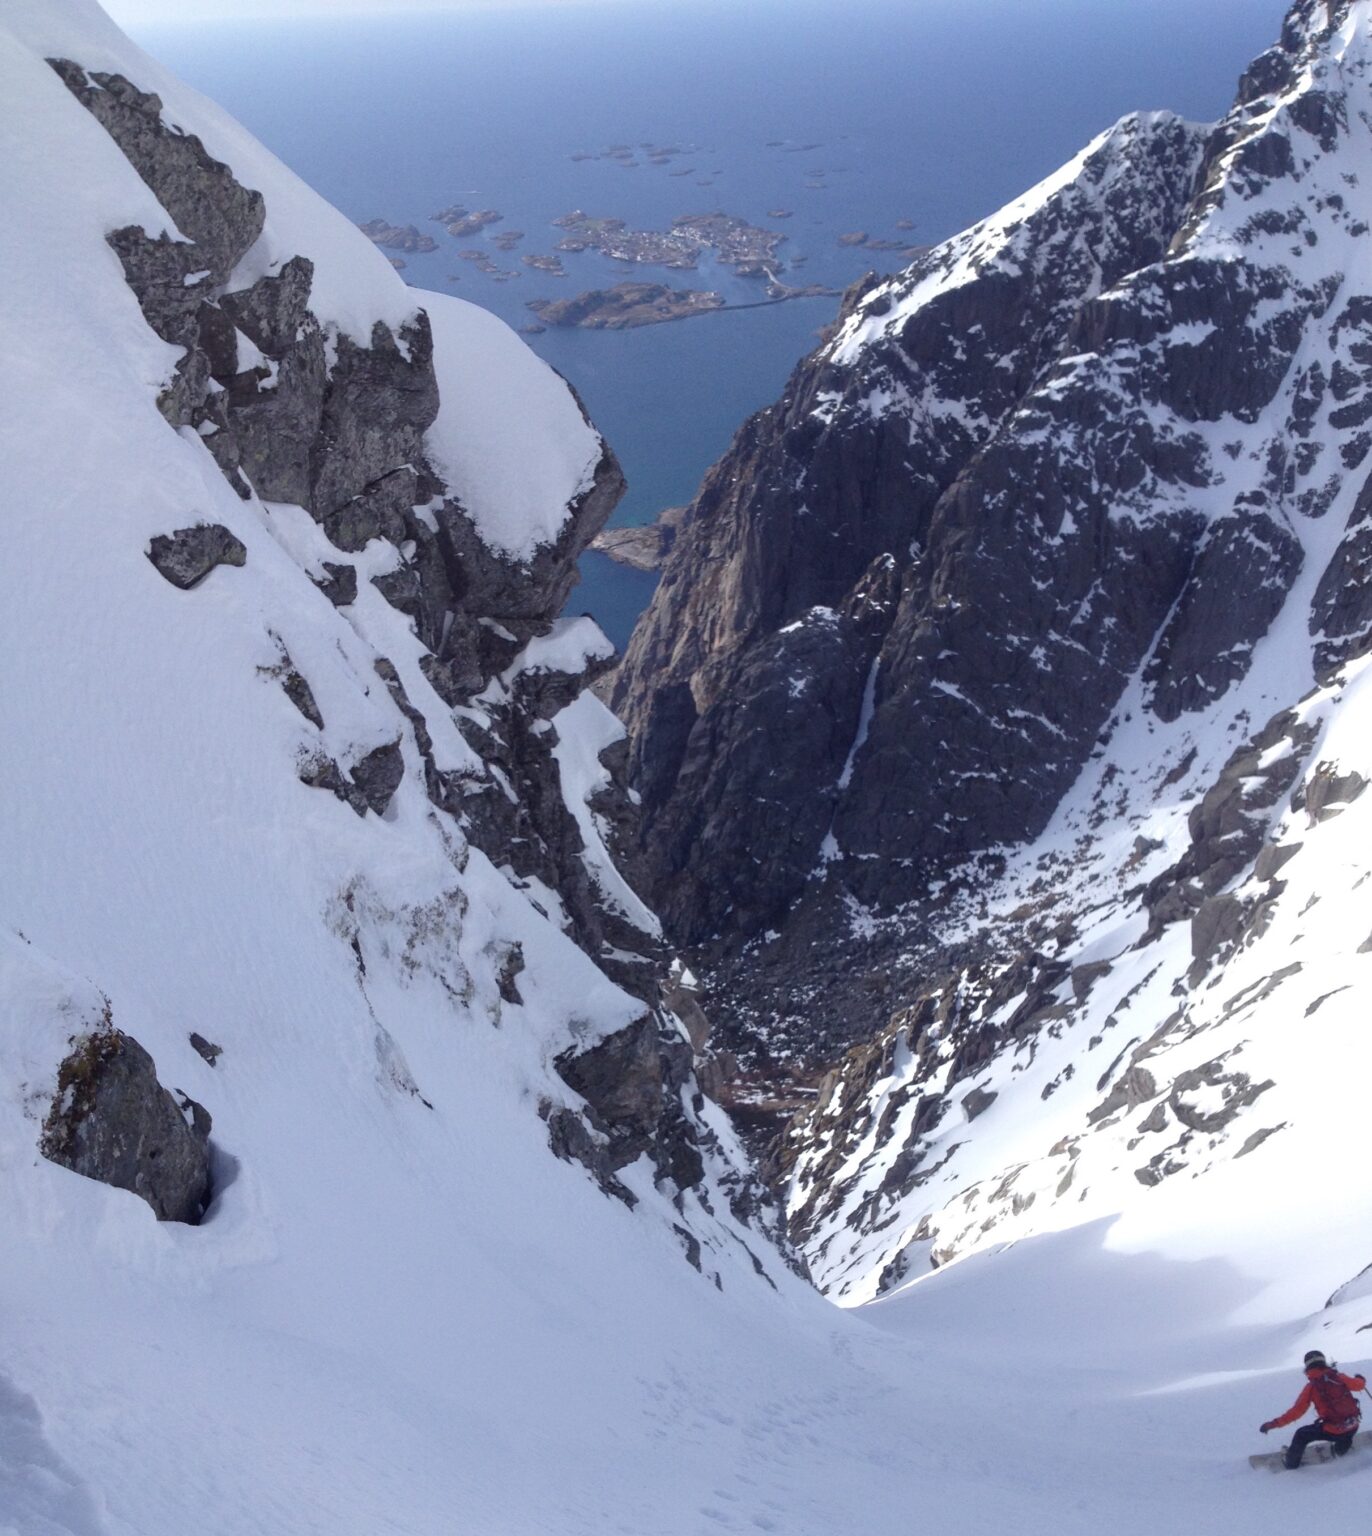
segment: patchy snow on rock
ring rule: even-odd
[[[600,761],[602,752],[624,739],[624,729],[612,712],[591,693],[584,693],[553,717],[551,722],[558,738],[553,750],[559,768],[564,801],[581,834],[586,860],[603,895],[626,919],[654,936],[661,933],[660,921],[631,888],[615,864],[607,846],[605,832],[591,804],[597,792],[609,783],[609,774]]]
[[[590,615],[557,619],[546,635],[536,637],[523,648],[502,676],[502,681],[507,687],[524,673],[549,672],[575,676],[581,675],[592,662],[609,660],[614,654],[614,647]]]
[[[702,1186],[675,1190],[642,1161],[619,1171],[635,1210],[550,1153],[545,1113],[577,1104],[556,1062],[643,1019],[644,1007],[565,934],[573,915],[545,880],[494,865],[425,790],[430,760],[457,774],[484,764],[428,682],[413,622],[373,587],[408,557],[384,540],[338,552],[301,508],[237,495],[195,431],[172,430],[155,403],[177,352],[149,332],[104,237],[119,224],[166,225],[151,192],[43,61],[52,52],[158,87],[168,114],[267,194],[266,267],[299,251],[315,259],[328,320],[359,339],[410,314],[413,301],[367,245],[224,116],[164,76],[83,0],[14,0],[0,19],[0,188],[6,213],[0,305],[9,392],[0,424],[4,528],[0,889],[0,1527],[28,1536],[378,1536],[758,1532],[906,1536],[912,1520],[967,1536],[1287,1532],[1294,1518],[1355,1528],[1366,1504],[1359,1461],[1274,1487],[1242,1466],[1257,1424],[1294,1396],[1293,1364],[1312,1341],[1354,1364],[1368,1337],[1366,1181],[1327,1174],[1327,1106],[1363,1068],[1368,820],[1368,671],[1355,665],[1307,695],[1293,723],[1316,733],[1286,754],[1264,743],[1242,784],[1299,755],[1289,786],[1260,812],[1272,847],[1300,846],[1275,888],[1246,865],[1222,894],[1269,903],[1266,929],[1183,993],[1193,930],[1179,918],[1145,944],[1136,885],[1163,876],[1188,847],[1187,807],[1242,735],[1221,712],[1183,719],[1149,757],[1141,679],[1119,745],[1138,749],[1118,829],[1083,846],[1107,765],[1095,761],[1052,832],[987,896],[995,918],[1074,880],[1073,900],[1100,883],[1062,959],[1113,964],[1058,1034],[978,1062],[968,1080],[996,1099],[937,1132],[950,1179],[898,1195],[856,1246],[841,1222],[816,1247],[816,1269],[867,1295],[897,1241],[917,1261],[945,1243],[964,1257],[851,1313],[826,1305],[738,1215],[742,1154],[722,1112],[684,1083],[670,1091],[701,1128]],[[212,1113],[213,1201],[201,1226],[156,1222],[139,1198],[57,1167],[37,1150],[59,1060],[106,1013],[152,1053],[160,1079]],[[614,869],[593,806],[619,726],[585,693],[552,719],[561,789],[607,903],[654,932],[654,919]],[[299,781],[299,754],[321,747],[342,761],[398,742],[405,772],[379,815]],[[180,591],[145,558],[150,538],[202,523],[222,526],[246,554]],[[524,668],[560,671],[603,654],[591,628],[569,624],[524,647]],[[1310,671],[1308,649],[1284,673],[1275,658],[1304,613],[1283,619],[1255,654],[1246,709]],[[531,505],[498,500],[512,448],[497,420],[484,465],[493,527],[534,538]],[[882,1118],[902,1121],[919,1042],[909,1030],[877,1084]],[[1185,1003],[1183,1024],[1142,1058],[1108,1114],[1084,1130],[1156,1020]],[[553,424],[546,464],[562,490],[588,463]],[[338,607],[315,585],[327,562],[358,577],[357,598]],[[1134,1178],[1157,1140],[1182,1166],[1145,1191]],[[1012,1102],[1086,1059],[1031,1122]],[[994,1398],[992,1417],[969,1432],[956,1411],[972,1391]],[[287,694],[288,660],[307,679],[321,727]],[[851,1169],[877,1200],[890,1170],[858,1157]],[[1141,1123],[1184,1110],[1233,1129]],[[1067,1010],[1072,966],[1039,999]],[[394,666],[414,715],[384,686],[377,661]],[[1080,1140],[1078,1156],[1040,1144],[1059,1130]],[[1196,755],[1164,793],[1157,769],[1184,761]],[[987,1010],[1008,1026],[1016,993]]]
[[[1130,183],[1155,153],[1154,144],[1173,137],[1184,144],[1194,166],[1199,161],[1205,129],[1167,112],[1130,113],[1087,145],[1081,152],[1020,197],[975,226],[932,250],[905,273],[876,287],[860,304],[829,345],[828,357],[839,366],[852,366],[865,348],[887,337],[897,337],[903,325],[921,308],[980,277],[988,267],[1014,272],[1046,261],[1049,249],[1035,239],[1037,231],[1059,225],[1074,239],[1090,214],[1101,220],[1109,240],[1107,207],[1122,183],[1128,195],[1134,195]],[[880,414],[900,399],[902,392],[873,390],[859,404],[868,414]],[[956,411],[957,403],[926,393],[924,404],[940,412]]]
[[[232,166],[241,183],[264,194],[269,218],[260,238],[235,275],[232,286],[243,287],[306,249],[315,268],[311,299],[318,315],[364,346],[370,343],[373,325],[380,320],[396,332],[416,312],[418,301],[372,242],[358,239],[351,222],[299,179],[216,104],[189,88],[121,33],[94,0],[8,0],[3,19],[7,32],[37,58],[73,58],[87,69],[121,74],[162,97],[164,121],[199,136],[212,156]],[[164,213],[149,228],[150,234],[167,221]]]

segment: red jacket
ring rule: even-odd
[[[1322,1426],[1335,1433],[1346,1433],[1351,1429],[1355,1429],[1360,1418],[1356,1412],[1351,1420],[1332,1413],[1330,1404],[1321,1389],[1326,1378],[1333,1378],[1354,1393],[1364,1390],[1367,1380],[1361,1375],[1349,1376],[1330,1368],[1317,1368],[1306,1372],[1307,1385],[1291,1408],[1284,1414],[1269,1423],[1272,1428],[1285,1426],[1300,1418],[1313,1407],[1319,1412]]]

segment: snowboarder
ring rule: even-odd
[[[1367,1388],[1363,1375],[1347,1376],[1331,1366],[1320,1351],[1310,1351],[1303,1357],[1307,1384],[1292,1407],[1284,1414],[1260,1425],[1262,1434],[1296,1421],[1313,1407],[1319,1415],[1317,1421],[1297,1429],[1285,1454],[1285,1467],[1293,1470],[1299,1467],[1307,1446],[1321,1440],[1330,1442],[1333,1456],[1343,1456],[1350,1450],[1360,1423],[1360,1407],[1354,1394]]]

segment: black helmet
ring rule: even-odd
[[[1306,1370],[1327,1368],[1328,1363],[1323,1353],[1317,1350],[1307,1351],[1304,1357],[1304,1366]]]

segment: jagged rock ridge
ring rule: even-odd
[[[687,512],[655,602],[636,633],[614,694],[631,727],[652,894],[707,973],[706,1003],[740,1057],[731,1092],[778,1115],[805,1102],[828,1064],[854,1049],[782,1142],[771,1175],[789,1194],[794,1229],[826,1283],[858,1293],[904,1250],[962,1252],[1009,1213],[1043,1215],[1044,1185],[1004,1170],[1003,1210],[958,1223],[923,1185],[965,1186],[979,1154],[959,1154],[957,1126],[1034,1123],[1017,1078],[1049,1039],[1104,1041],[1125,1008],[1156,1017],[1101,1083],[1102,1111],[1059,1097],[1044,1118],[1071,1125],[1046,1199],[1068,1199],[1079,1138],[1137,1109],[1183,1131],[1136,1170],[1145,1185],[1196,1164],[1195,1137],[1232,1156],[1220,1105],[1249,1127],[1266,1079],[1211,1058],[1178,1064],[1170,1112],[1157,1110],[1147,1057],[1211,1025],[1211,1007],[1186,998],[1258,966],[1272,905],[1245,882],[1279,879],[1267,832],[1311,795],[1368,771],[1347,758],[1320,766],[1310,713],[1336,707],[1368,640],[1366,459],[1372,410],[1365,165],[1372,112],[1368,5],[1300,0],[1274,46],[1244,74],[1233,111],[1213,130],[1157,115],[1126,120],[1025,198],[891,278],[854,291],[831,338],[797,370],[781,403],[751,420]],[[1108,961],[1179,989],[1168,1005],[1110,994]],[[1046,1103],[1080,1066],[1059,1049]]]
[[[1309,561],[1328,571],[1313,621],[1335,657],[1368,622],[1342,575],[1362,558],[1352,543],[1334,551],[1323,516],[1367,451],[1366,296],[1344,281],[1367,234],[1350,165],[1363,134],[1361,61],[1336,41],[1350,8],[1296,7],[1281,44],[1249,70],[1232,115],[1212,131],[1160,114],[1128,118],[1033,192],[890,280],[869,282],[850,295],[834,336],[797,370],[781,402],[748,422],[687,513],[655,600],[632,642],[613,695],[631,730],[653,894],[674,936],[702,948],[718,1007],[749,1038],[752,1020],[787,1019],[835,1044],[861,1037],[880,1015],[890,953],[855,964],[867,924],[853,915],[921,903],[959,865],[1039,834],[1097,746],[1125,689],[1142,668],[1150,713],[1166,723],[1202,711],[1246,674],[1254,650]]]

